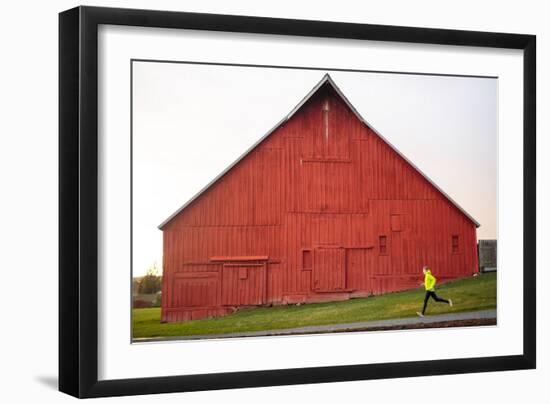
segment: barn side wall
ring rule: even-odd
[[[178,321],[227,314],[241,305],[278,304],[343,299],[416,287],[421,280],[421,267],[427,263],[439,279],[444,280],[467,276],[477,271],[476,229],[473,223],[369,128],[365,126],[330,88],[323,88],[290,119],[163,228],[164,245],[162,321]]]

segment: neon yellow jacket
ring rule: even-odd
[[[432,275],[430,270],[427,270],[425,274],[424,283],[424,284],[426,291],[432,291],[434,290],[437,279]]]

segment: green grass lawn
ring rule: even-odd
[[[424,293],[423,287],[412,290],[365,298],[359,298],[346,301],[312,304],[265,307],[246,309],[224,317],[196,320],[178,323],[160,323],[160,308],[133,309],[133,338],[180,336],[199,335],[292,328],[305,326],[335,324],[408,317],[415,316],[422,308]],[[439,285],[436,290],[439,296],[453,299],[453,307],[430,300],[428,304],[427,315],[454,312],[472,311],[496,308],[496,273],[489,273],[470,278],[458,280]]]

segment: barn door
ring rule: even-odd
[[[345,249],[337,247],[319,247],[315,249],[313,275],[313,290],[320,292],[340,291],[345,289],[346,285],[345,284]]]
[[[363,291],[367,293],[372,292],[372,277],[374,268],[373,255],[373,249],[355,248],[349,248],[346,253],[346,271],[347,279],[346,288],[356,291]]]
[[[222,305],[260,305],[265,303],[266,289],[266,264],[227,264],[223,266],[222,281]]]

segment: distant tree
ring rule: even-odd
[[[150,294],[157,293],[161,288],[161,277],[159,274],[159,270],[155,262],[147,271],[146,275],[141,278],[139,282],[138,290],[140,294]]]

